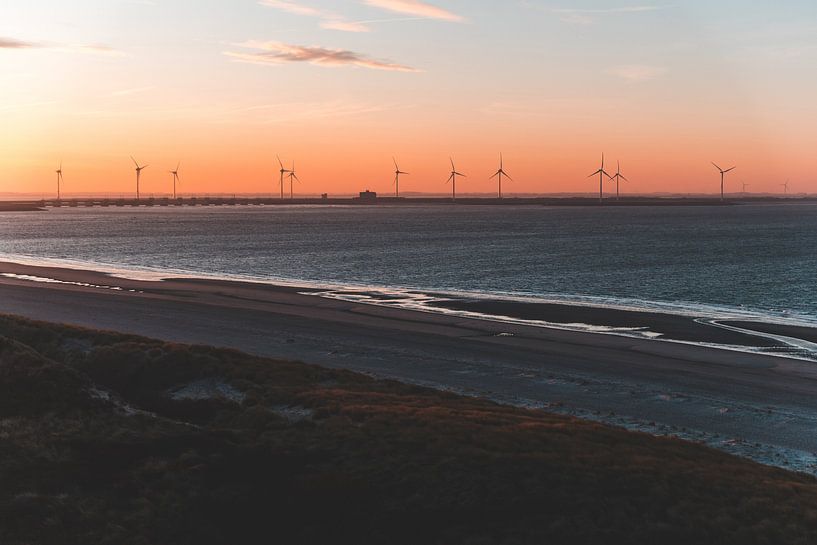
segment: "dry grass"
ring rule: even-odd
[[[88,543],[167,544],[285,543],[426,544],[629,543],[638,544],[817,544],[817,480],[760,465],[689,443],[637,434],[540,412],[500,406],[492,403],[303,364],[256,358],[232,351],[165,344],[144,339],[0,317],[0,543],[12,545]],[[171,392],[200,380],[222,382],[246,394],[241,405],[226,398],[174,401]]]

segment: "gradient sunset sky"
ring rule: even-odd
[[[727,191],[739,191],[744,180],[754,192],[778,192],[789,177],[793,192],[817,192],[817,2],[806,0],[563,1],[527,0],[362,0],[358,1],[208,0],[7,0],[0,8],[0,192],[53,193],[55,168],[64,161],[65,193],[132,194],[135,185],[130,154],[150,166],[143,172],[143,194],[166,194],[172,185],[169,171],[180,160],[183,193],[266,193],[277,189],[277,153],[287,162],[296,160],[301,194],[349,193],[367,188],[385,193],[391,191],[393,154],[411,175],[402,181],[402,191],[445,193],[449,154],[468,177],[458,184],[459,192],[493,192],[499,151],[504,152],[509,192],[595,192],[597,181],[587,179],[604,151],[613,170],[619,158],[631,192],[716,192],[719,178],[709,161],[739,168],[729,176]]]

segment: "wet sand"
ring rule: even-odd
[[[724,321],[723,324],[732,326],[770,334],[800,339],[817,344],[817,328],[802,327],[787,325],[737,321]]]
[[[664,338],[683,341],[755,347],[767,347],[780,346],[780,343],[764,338],[732,331],[697,322],[694,317],[675,315],[666,313],[634,311],[597,307],[561,304],[474,300],[464,298],[430,303],[439,307],[527,320],[543,321],[555,324],[584,324],[617,328],[632,328],[660,334]],[[761,331],[751,322],[743,322],[738,327]],[[817,334],[817,329],[811,332]]]
[[[817,363],[678,343],[537,327],[362,304],[301,294],[311,289],[240,282],[176,279],[159,282],[120,279],[98,272],[0,263],[0,272],[53,279],[50,283],[0,276],[0,312],[37,319],[143,335],[164,340],[228,347],[259,355],[300,360],[336,368],[344,368],[527,406],[539,407],[658,434],[669,434],[698,441],[764,462],[817,473]],[[642,314],[628,319],[655,330],[668,326],[665,315]],[[686,318],[668,325],[694,338],[700,324]],[[563,305],[556,305],[547,311],[558,314],[567,312]],[[790,337],[804,333],[789,329]]]

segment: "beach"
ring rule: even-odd
[[[660,435],[670,435],[696,441],[762,462],[816,474],[817,470],[817,414],[813,402],[817,389],[817,368],[813,362],[680,342],[672,342],[552,328],[364,304],[316,296],[316,288],[215,280],[174,278],[162,281],[135,280],[87,270],[0,263],[0,312],[41,320],[142,335],[163,340],[239,349],[250,354],[308,362],[491,399],[513,405],[540,408]],[[678,336],[694,337],[700,324],[688,317],[652,316],[643,312],[630,320],[657,330],[671,326]],[[774,325],[774,333],[803,338],[814,332]],[[540,318],[546,310],[554,322],[565,309],[556,306],[535,309]],[[729,342],[740,341],[741,335],[723,330]]]

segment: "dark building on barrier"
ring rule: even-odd
[[[377,193],[367,190],[359,193],[359,200],[363,203],[377,203]]]

